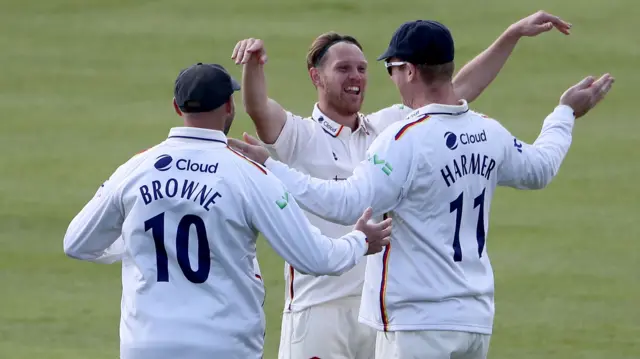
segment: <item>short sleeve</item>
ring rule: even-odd
[[[381,133],[388,127],[393,124],[401,121],[405,119],[413,110],[405,105],[399,104],[395,104],[391,106],[380,110],[371,114],[367,115],[367,119],[368,119],[371,125],[377,133]]]
[[[287,111],[287,118],[280,134],[273,144],[264,144],[264,146],[270,153],[277,160],[287,164],[292,165],[297,161],[299,156],[303,155],[303,151],[313,131],[313,123],[310,119],[306,119]]]

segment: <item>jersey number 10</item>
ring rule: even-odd
[[[209,275],[211,263],[210,256],[210,249],[204,222],[199,216],[189,214],[182,217],[178,225],[176,235],[176,253],[177,261],[184,275],[190,282],[198,284],[205,282]],[[165,213],[163,212],[144,222],[145,226],[145,232],[151,230],[155,245],[156,250],[157,268],[157,282],[169,282],[168,258],[165,243]],[[188,248],[190,229],[193,224],[197,232],[198,255],[198,268],[195,272],[191,267]]]
[[[450,202],[450,213],[456,212],[456,219],[453,243],[454,256],[453,257],[455,262],[459,262],[462,261],[462,251],[460,243],[460,231],[463,208],[463,193],[461,193],[454,201]],[[478,217],[476,229],[476,238],[478,246],[478,253],[479,257],[482,257],[482,253],[484,249],[485,243],[484,214],[484,207],[485,193],[486,189],[483,189],[482,193],[474,199],[474,209],[479,207],[478,212]]]

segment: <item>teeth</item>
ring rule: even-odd
[[[356,86],[350,86],[352,87],[348,87],[345,89],[348,93],[349,92],[359,93],[360,89],[360,87]]]

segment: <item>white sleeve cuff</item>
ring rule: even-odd
[[[554,109],[553,114],[558,116],[563,119],[567,119],[574,120],[575,118],[574,111],[570,106],[566,105],[559,105]]]
[[[352,230],[353,237],[357,244],[361,247],[362,251],[362,256],[365,256],[368,250],[368,243],[366,235],[362,232],[358,230],[354,230],[353,232]]]

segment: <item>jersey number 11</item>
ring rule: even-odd
[[[461,193],[454,201],[450,202],[450,213],[456,212],[456,219],[453,243],[454,256],[453,257],[455,262],[459,262],[462,261],[462,251],[460,243],[460,231],[463,208],[463,193]],[[478,256],[482,258],[482,254],[485,244],[484,213],[484,202],[486,189],[483,189],[482,193],[474,199],[474,209],[479,207],[478,212],[478,217],[476,229],[476,238],[478,246]]]

